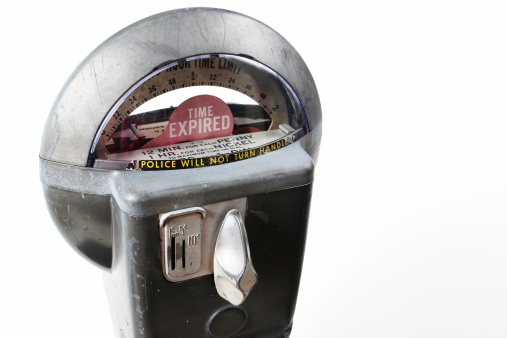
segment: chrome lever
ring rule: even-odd
[[[251,258],[245,226],[241,216],[238,210],[232,209],[226,215],[220,229],[215,246],[214,263],[214,278],[215,284],[218,294],[232,304],[237,305],[242,304],[254,286],[257,282],[257,274],[253,266]]]

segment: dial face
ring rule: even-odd
[[[158,169],[180,169],[228,163],[253,157],[282,148],[309,132],[306,117],[299,101],[291,87],[274,71],[258,62],[243,56],[216,54],[194,56],[160,66],[128,90],[113,107],[102,124],[92,147],[90,163],[96,168],[153,170]]]

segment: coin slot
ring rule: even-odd
[[[206,214],[205,209],[198,207],[190,208],[166,213],[159,216],[162,256],[162,261],[165,277],[170,280],[183,276],[190,275],[198,272],[201,267],[202,253],[202,221]]]
[[[171,269],[174,270],[175,270],[176,251],[175,241],[175,237],[172,237],[171,240],[171,254],[172,252],[171,259]]]
[[[185,244],[185,240],[183,240],[182,243],[182,267],[185,268],[185,260],[186,262],[185,255],[186,251]]]

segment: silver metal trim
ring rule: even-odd
[[[192,207],[186,209],[178,210],[169,212],[159,215],[159,227],[163,227],[166,221],[170,218],[189,214],[199,212],[203,215],[203,218],[207,217],[206,216],[206,212],[203,208],[199,207]]]
[[[201,269],[202,261],[202,230],[203,220],[206,214],[205,209],[198,207],[193,207],[185,209],[179,210],[166,213],[159,216],[161,247],[163,271],[166,278],[177,278],[183,276],[191,275],[197,272]],[[202,217],[196,218],[199,213]]]

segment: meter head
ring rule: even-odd
[[[300,145],[313,157],[317,157],[321,134],[321,108],[316,86],[308,68],[299,54],[284,38],[267,26],[247,16],[225,10],[206,8],[194,8],[167,12],[149,17],[122,30],[95,49],[76,69],[60,92],[47,121],[40,152],[41,159],[64,164],[93,168],[122,170],[134,166],[142,160],[157,160],[149,158],[148,153],[161,151],[162,159],[177,160],[225,155],[270,143],[287,135],[293,141],[305,139]],[[213,151],[201,142],[242,135],[256,139],[250,148],[246,146]],[[168,146],[180,144],[180,151],[162,151]],[[181,152],[182,148],[195,146],[192,153]],[[216,102],[225,103],[229,109],[212,109],[224,105]],[[197,115],[192,115],[191,109],[197,109]],[[213,110],[204,111],[206,105]],[[199,99],[194,97],[207,95]]]

